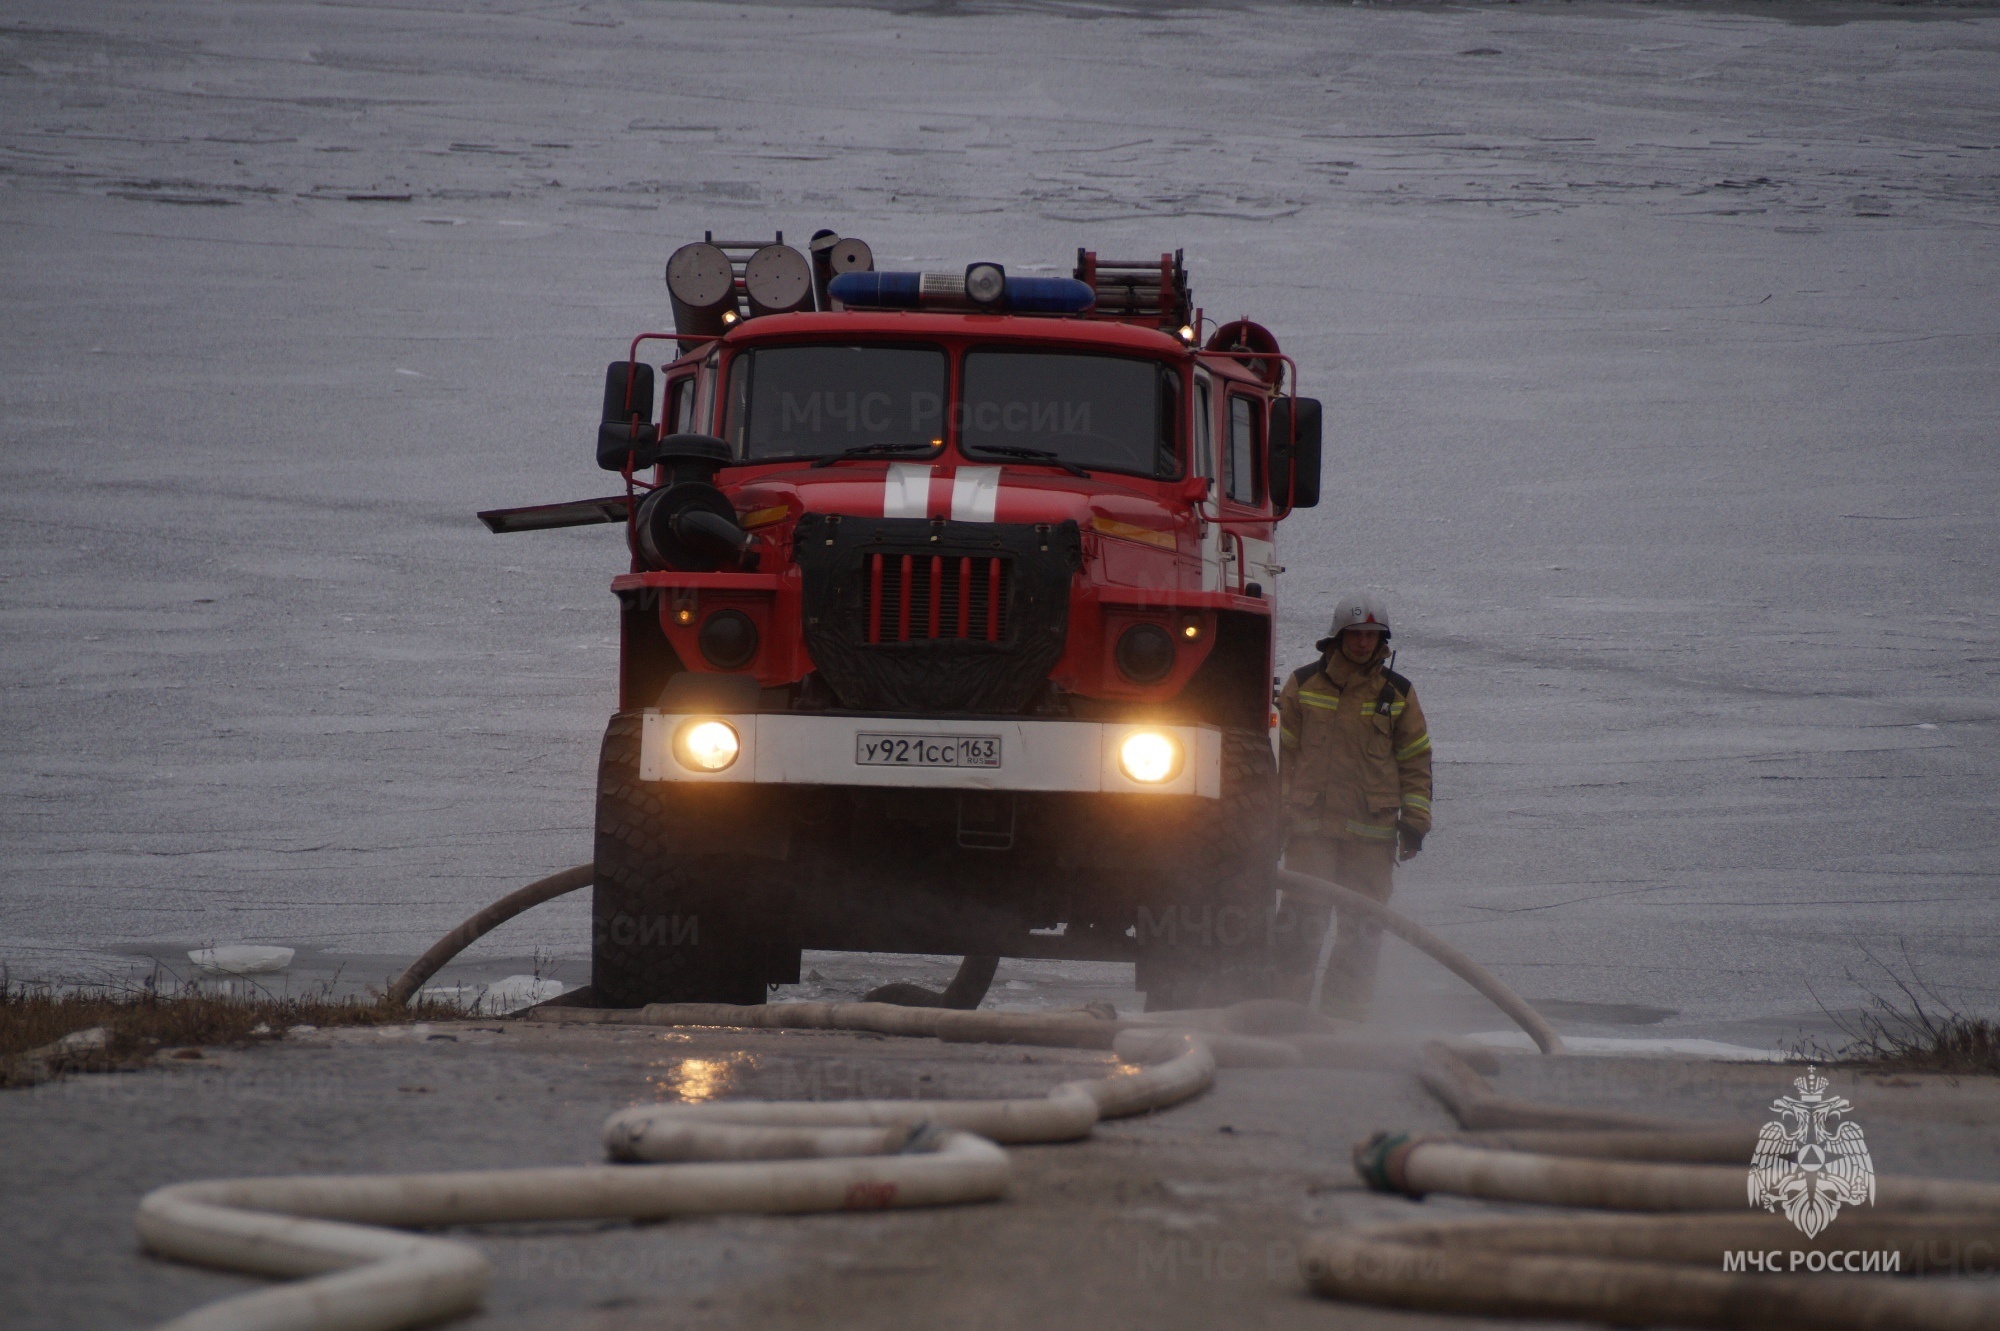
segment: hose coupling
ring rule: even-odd
[[[1366,1141],[1355,1145],[1352,1153],[1356,1171],[1371,1190],[1404,1195],[1419,1201],[1424,1194],[1409,1189],[1404,1168],[1411,1151],[1429,1139],[1425,1136],[1406,1133],[1377,1132]]]
[[[934,1153],[942,1148],[945,1140],[953,1130],[948,1127],[926,1120],[909,1126],[907,1136],[888,1153],[905,1155]]]

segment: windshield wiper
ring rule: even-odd
[[[985,444],[978,447],[981,454],[993,454],[1044,463],[1067,471],[1076,476],[1088,479],[1092,474],[1075,463],[1069,461],[1052,451],[1014,445]]]
[[[841,460],[872,455],[916,451],[929,452],[936,446],[928,443],[906,442],[879,442],[856,446],[835,454],[820,457],[811,463],[811,468],[823,468]]]

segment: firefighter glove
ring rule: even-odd
[[[1397,827],[1398,853],[1398,861],[1408,861],[1420,852],[1426,834],[1400,822]]]

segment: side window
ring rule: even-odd
[[[728,377],[727,399],[729,427],[726,437],[734,456],[740,459],[745,456],[744,442],[750,381],[751,355],[740,352],[733,358]]]
[[[717,388],[719,353],[712,350],[698,375],[694,404],[694,432],[709,433],[714,427],[714,400]]]
[[[665,390],[664,405],[661,418],[665,434],[694,433],[695,407],[695,377],[689,375],[667,381]]]
[[[1193,474],[1212,479],[1214,475],[1213,440],[1213,415],[1210,383],[1198,378],[1196,385],[1196,418],[1193,436],[1195,454],[1192,469]]]
[[[1229,399],[1229,438],[1224,464],[1224,489],[1230,499],[1243,504],[1257,503],[1258,493],[1255,463],[1261,414],[1252,400],[1246,397],[1232,395]]]
[[[1183,433],[1179,428],[1184,401],[1183,381],[1178,372],[1163,367],[1158,373],[1158,402],[1157,407],[1158,431],[1153,475],[1161,479],[1175,479],[1190,474],[1182,465],[1180,450]]]

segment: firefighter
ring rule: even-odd
[[[1316,644],[1322,659],[1295,671],[1280,693],[1281,782],[1287,829],[1285,864],[1296,872],[1328,879],[1386,904],[1391,894],[1393,866],[1417,854],[1431,826],[1431,739],[1411,682],[1388,667],[1391,631],[1386,607],[1380,599],[1360,594],[1343,599],[1335,609],[1330,634]],[[1332,1015],[1365,1019],[1372,998],[1381,939],[1380,927],[1341,911],[1320,1006]]]

